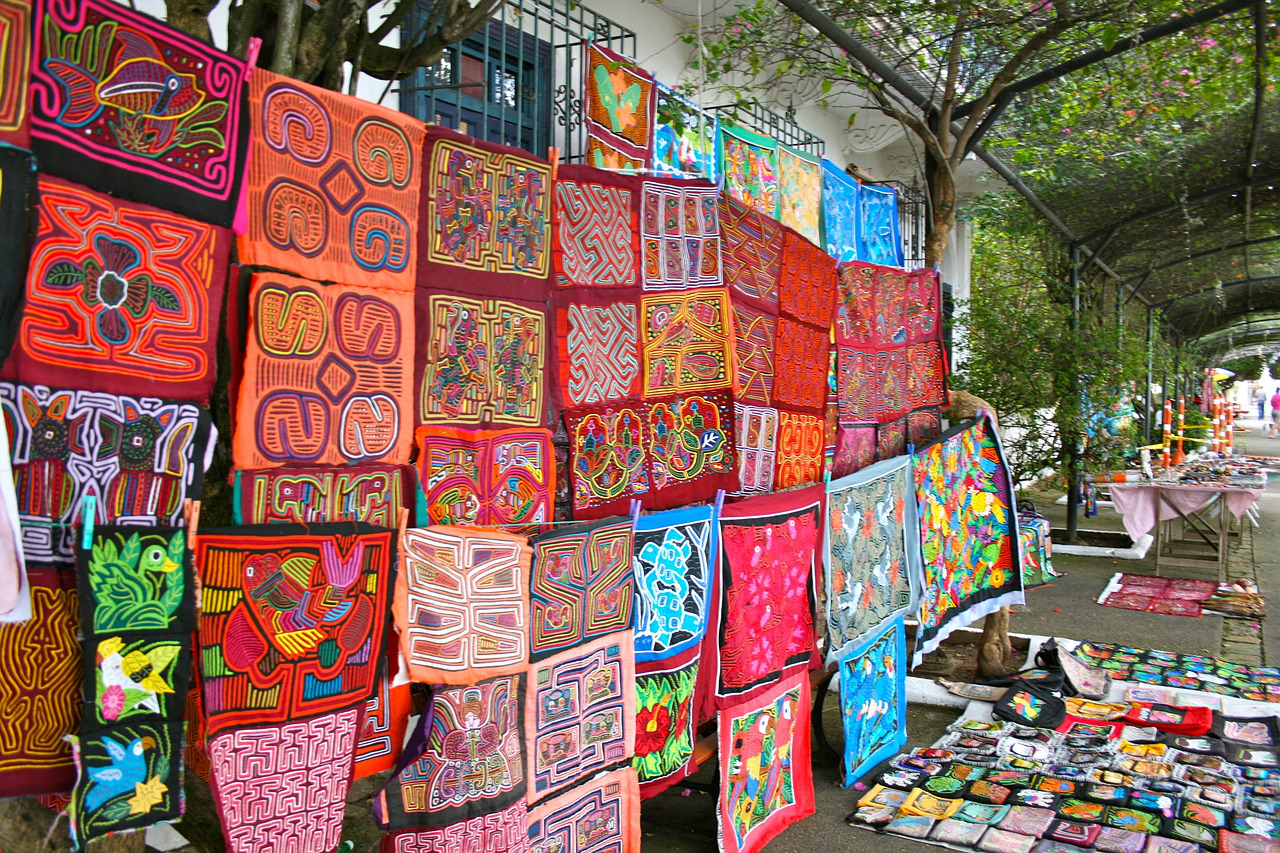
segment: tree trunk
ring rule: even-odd
[[[944,164],[938,164],[935,168],[930,186],[931,204],[931,216],[925,242],[925,264],[930,267],[941,263],[956,221],[956,188],[952,174]]]
[[[1010,612],[1007,606],[986,616],[984,620],[982,637],[978,651],[977,662],[978,676],[985,681],[1005,676],[1009,671],[1007,661],[1011,647],[1009,638]]]
[[[217,0],[166,0],[166,21],[176,28],[202,41],[212,44],[213,38],[208,20],[208,16],[217,4]]]

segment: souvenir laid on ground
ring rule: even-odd
[[[1280,702],[1280,669],[1239,664],[1204,656],[1183,654],[1085,641],[1074,648],[1071,653],[1086,663],[1104,670],[1114,679],[1161,687],[1171,687],[1257,701]]]
[[[1017,541],[1016,505],[994,420],[988,417],[955,427],[934,442],[918,450],[913,465],[924,565],[924,575],[913,665],[918,665],[923,655],[935,649],[949,633],[1006,605],[1024,602]]]
[[[859,801],[848,823],[861,828],[882,829],[938,845],[953,846],[971,837],[957,822],[988,828],[976,846],[994,853],[1020,849],[1069,853],[1092,849],[1108,853],[1197,853],[1201,851],[1274,853],[1280,825],[1280,790],[1267,784],[1269,763],[1280,759],[1272,746],[1247,746],[1220,737],[1230,733],[1260,744],[1280,737],[1276,718],[1215,716],[1213,730],[1194,739],[1175,735],[1168,743],[1137,743],[1115,738],[1121,721],[1070,719],[1056,730],[962,718],[935,745],[895,757],[879,775],[866,779],[870,789]],[[1117,709],[1077,700],[1072,709],[1110,717]],[[1179,709],[1167,705],[1160,713],[1179,717]],[[1109,734],[1091,728],[1113,727]]]
[[[1115,573],[1097,600],[1100,605],[1113,608],[1143,611],[1161,614],[1202,617],[1202,604],[1214,594],[1218,586],[1215,582],[1180,578],[1156,577],[1126,573]]]

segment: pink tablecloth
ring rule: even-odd
[[[1157,509],[1160,522],[1180,517],[1174,507],[1186,514],[1201,510],[1216,497],[1223,497],[1230,511],[1238,520],[1250,506],[1256,504],[1264,489],[1224,488],[1163,484],[1112,484],[1110,488],[1112,500],[1121,516],[1126,530],[1135,542],[1155,526]],[[1160,502],[1158,496],[1162,492],[1167,503]]]

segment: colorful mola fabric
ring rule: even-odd
[[[718,185],[719,176],[717,159],[719,120],[715,113],[702,109],[661,82],[657,81],[654,151],[654,168],[657,174],[689,178],[701,178]],[[667,121],[679,116],[683,121]]]
[[[827,254],[840,263],[847,263],[858,259],[858,237],[857,230],[860,219],[860,184],[837,167],[829,160],[823,159],[822,166],[823,244]]]
[[[0,796],[7,797],[70,792],[77,778],[68,737],[80,729],[82,689],[81,644],[78,634],[79,618],[75,581],[71,573],[44,569],[29,571],[28,578],[31,594],[31,618],[27,621],[0,624],[0,693],[7,709],[0,717],[0,743],[7,745],[0,753]]]
[[[525,537],[503,532],[448,526],[405,530],[400,542],[400,564],[395,581],[394,618],[412,679],[432,684],[467,685],[487,677],[525,672],[529,662],[529,580],[532,552]]]
[[[718,579],[711,588],[721,590],[710,608],[711,627],[703,644],[702,715],[765,692],[787,675],[806,671],[817,663],[815,620],[815,578],[821,540],[824,493],[821,485],[782,494],[748,498],[724,507],[720,513]]]
[[[639,853],[641,848],[640,833],[640,803],[635,772],[628,766],[598,776],[540,804],[530,810],[528,819],[531,853]]]
[[[360,708],[350,708],[278,723],[243,727],[213,735],[207,744],[212,767],[212,791],[229,853],[265,853],[269,851],[335,851],[341,839],[344,811],[353,771],[354,749],[359,729]]]
[[[825,613],[828,663],[842,657],[854,646],[893,617],[905,613],[918,598],[923,573],[918,545],[919,525],[909,456],[885,461],[828,484],[825,547]]]
[[[913,665],[918,665],[923,655],[935,649],[948,634],[1006,605],[1023,603],[1023,589],[1018,548],[1018,525],[1012,484],[994,422],[987,416],[978,421],[960,424],[916,452],[912,464],[919,519],[924,572]]]
[[[19,148],[29,148],[30,84],[32,44],[33,38],[31,0],[0,0],[0,78],[7,82],[0,96],[0,141]]]
[[[630,629],[583,644],[530,665],[525,711],[528,764],[528,798],[531,803],[572,785],[593,772],[630,760],[634,752],[636,712],[633,640]]]
[[[778,144],[776,139],[760,135],[731,124],[722,124],[720,130],[720,165],[723,176],[723,193],[770,217],[778,218],[779,198]]]
[[[24,554],[28,567],[68,567],[72,562],[77,523],[87,497],[94,497],[96,522],[146,526],[175,524],[181,516],[184,498],[198,496],[208,459],[206,454],[210,425],[208,412],[194,405],[145,397],[130,397],[0,381],[0,407],[12,440],[11,450],[19,513],[22,522]]]
[[[859,219],[857,228],[858,244],[858,259],[869,263],[901,267],[904,262],[904,251],[900,233],[896,188],[866,184],[859,187]]]
[[[201,531],[196,541],[196,560],[202,576],[202,607],[199,619],[200,677],[208,733],[211,737],[230,727],[284,723],[319,714],[342,714],[346,708],[364,704],[372,696],[384,647],[394,548],[392,531],[352,522],[301,526],[268,525]]]
[[[820,158],[785,145],[780,144],[777,151],[779,180],[780,218],[782,224],[795,230],[811,243],[821,245],[822,185],[823,176]]]
[[[439,525],[500,526],[509,532],[524,532],[552,519],[555,491],[555,470],[551,433],[547,429],[517,428],[494,430],[470,430],[445,427],[420,427],[416,433],[419,479],[418,514],[423,523]]]
[[[424,160],[426,170],[420,218],[418,280],[432,287],[444,284],[468,295],[501,298],[515,297],[544,302],[551,272],[552,188],[550,164],[520,149],[477,140],[435,125],[427,127]]]
[[[715,506],[682,508],[640,516],[634,524],[634,559],[636,586],[635,649],[637,662],[666,660],[698,647],[706,633],[708,624],[708,598],[714,561],[718,558],[717,513]]]
[[[530,604],[531,661],[536,661],[606,635],[631,629],[635,594],[635,579],[632,556],[634,534],[630,517],[616,517],[587,524],[555,529],[529,540],[533,550]]]
[[[800,672],[776,682],[767,692],[718,712],[717,719],[719,746],[720,782],[717,806],[721,853],[751,853],[759,850],[787,827],[815,812],[810,747],[810,690],[807,672]]]
[[[417,232],[422,174],[423,124],[397,111],[255,68],[249,87],[254,140],[247,181],[248,232],[239,239],[239,258],[242,263],[280,268],[319,280],[411,291],[415,284],[418,260]]]
[[[413,295],[389,289],[321,284],[281,274],[255,274],[249,296],[251,334],[247,347],[237,409],[233,453],[237,468],[252,468],[315,464],[408,463],[412,442],[411,410],[414,320]]]
[[[635,756],[631,764],[638,774],[642,798],[652,797],[682,780],[698,768],[693,756],[696,743],[696,715],[695,694],[700,663],[696,653],[684,656],[686,661],[666,660],[637,665],[635,685],[636,699],[636,723]]]
[[[646,171],[652,166],[655,113],[655,82],[653,76],[639,68],[633,60],[605,47],[590,43],[586,46],[585,119],[588,135],[587,159],[591,166],[616,171]]]
[[[863,642],[840,658],[840,704],[845,736],[843,761],[845,785],[851,785],[869,770],[897,753],[906,742],[906,707],[905,680],[908,669],[903,619],[901,614],[883,623]]]
[[[309,523],[343,521],[358,521],[382,527],[398,527],[401,509],[411,505],[408,499],[413,481],[412,471],[406,466],[367,464],[358,466],[330,467],[285,467],[270,469],[234,471],[234,521],[238,524],[289,523]]]
[[[245,63],[148,16],[108,0],[36,0],[36,57],[32,66],[31,143],[43,170],[129,200],[153,204],[199,220],[229,227],[235,215],[248,145],[249,126],[244,99]]]
[[[406,748],[397,773],[374,800],[374,818],[382,828],[445,827],[464,820],[502,812],[516,802],[525,802],[526,787],[524,745],[524,674],[499,676],[468,686],[435,688],[430,706],[422,713],[417,727]]]
[[[421,287],[416,292],[417,353],[414,368],[416,381],[417,423],[442,426],[544,427],[548,401],[547,369],[548,323],[545,297],[534,300],[476,298],[456,292]],[[459,280],[458,276],[449,272],[450,279]]]
[[[941,302],[938,273],[930,268],[908,272],[868,263],[858,262],[841,265],[836,322],[840,423],[849,426],[862,423],[889,424],[916,410],[936,408],[947,404],[946,365],[942,341]],[[906,422],[890,437],[900,435],[905,446]]]
[[[69,808],[72,841],[78,850],[89,841],[116,832],[141,829],[159,823],[179,820],[184,810],[182,753],[183,749],[184,723],[152,718],[125,723],[80,736],[75,748],[78,756],[79,777]]]
[[[527,819],[527,806],[524,800],[518,800],[506,809],[456,822],[442,827],[427,827],[400,831],[383,836],[379,853],[437,853],[448,850],[482,853],[528,853],[530,843]]]
[[[231,239],[230,231],[145,205],[121,201],[54,177],[40,178],[39,228],[25,285],[26,302],[15,348],[2,375],[35,383],[62,383],[70,370],[82,389],[123,394],[146,393],[207,404],[216,374],[216,348]]]
[[[642,283],[645,290],[678,290],[693,287],[719,285],[723,283],[718,212],[719,189],[706,181],[652,178],[643,181],[640,210]]]
[[[552,252],[555,262],[555,284],[561,287],[610,288],[639,286],[640,282],[639,258],[640,240],[639,218],[641,179],[602,169],[566,164],[556,170]]]

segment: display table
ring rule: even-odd
[[[1212,484],[1191,484],[1158,480],[1143,483],[1111,485],[1112,499],[1130,537],[1135,540],[1155,527],[1155,570],[1158,577],[1162,566],[1217,567],[1219,582],[1224,582],[1230,531],[1230,515],[1238,520],[1262,495],[1264,489]],[[1181,534],[1174,532],[1174,522],[1182,522]]]

